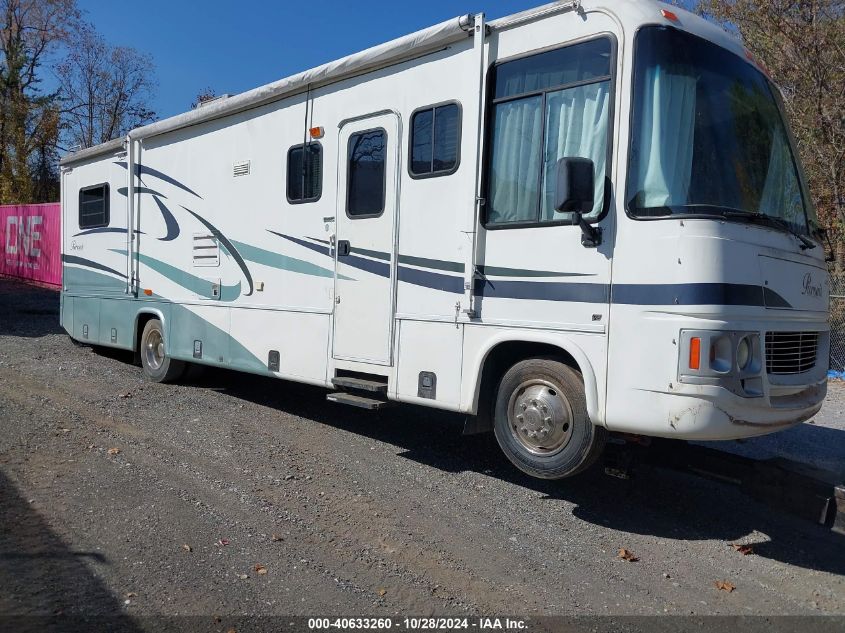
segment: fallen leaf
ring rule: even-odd
[[[88,447],[89,450],[94,449],[96,447],[95,444],[90,444]]]
[[[60,431],[64,433],[68,433],[71,432],[71,429],[67,428],[61,428]]]
[[[624,548],[620,548],[618,554],[618,558],[619,558],[627,562],[638,562],[639,558],[630,551]]]
[[[119,394],[119,397],[122,398],[127,398],[131,397],[131,393],[129,392],[125,392],[127,393],[123,393]]]
[[[218,615],[214,615],[213,618],[214,622],[217,623],[221,623],[222,621],[222,617]]]
[[[386,589],[382,588],[381,587],[378,591],[378,595],[383,597],[384,596],[385,596],[387,592]]]
[[[230,544],[230,540],[223,538],[222,538],[218,540],[216,544],[219,546],[225,546]]]
[[[714,581],[714,585],[717,589],[728,592],[728,593],[732,592],[737,588],[733,584],[727,581]]]
[[[745,545],[733,543],[729,544],[738,552],[744,555],[749,555],[754,553],[753,547],[749,545]]]
[[[272,538],[272,541],[276,542],[283,541],[284,539],[281,535],[277,534],[274,533],[271,538]]]
[[[266,575],[267,571],[266,567],[260,564],[255,564],[253,568],[255,572],[259,574],[260,575]]]
[[[248,578],[248,575],[246,574],[241,574],[237,577],[239,577],[239,579],[244,580]]]
[[[137,596],[137,593],[133,592],[129,592],[125,594],[126,599],[127,598],[132,598]]]
[[[188,552],[192,552],[192,546],[188,544],[183,544],[182,547],[184,550]]]
[[[108,452],[109,455],[116,455],[120,453],[121,451],[121,449],[114,447],[116,448],[109,448],[107,452]]]

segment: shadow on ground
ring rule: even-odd
[[[59,321],[60,300],[58,291],[28,284],[10,278],[0,277],[0,336],[39,337],[62,332]]]
[[[398,456],[448,472],[473,471],[542,493],[547,502],[566,501],[575,505],[573,514],[582,520],[621,531],[682,541],[715,540],[753,544],[756,555],[805,568],[845,575],[845,539],[823,527],[786,515],[748,497],[732,486],[671,470],[643,465],[631,482],[608,478],[599,467],[571,480],[543,481],[525,476],[510,465],[499,450],[492,434],[462,437],[463,417],[443,411],[405,405],[377,412],[362,411],[327,402],[324,389],[205,367],[187,375],[187,384],[216,391],[394,445]],[[840,447],[841,460],[845,462],[845,432],[805,424],[791,432],[812,436],[807,444]],[[768,538],[748,539],[755,531],[765,534]],[[751,441],[745,441],[744,450],[748,454]]]
[[[93,566],[108,565],[109,561],[97,552],[71,550],[52,530],[4,473],[0,472],[0,575],[0,628],[10,631],[85,631],[98,630],[100,619],[105,617],[114,630],[133,632],[138,630],[131,619],[123,613],[120,601],[109,591],[92,570]]]

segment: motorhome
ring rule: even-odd
[[[804,422],[819,410],[826,392],[829,281],[818,224],[777,86],[732,33],[676,7],[648,0],[568,0],[488,22],[483,14],[462,17],[132,131],[124,137],[62,159],[63,255],[62,325],[76,341],[135,351],[150,381],[175,381],[192,362],[326,387],[328,400],[373,409],[398,401],[463,413],[474,431],[492,430],[505,454],[519,469],[541,478],[561,478],[581,472],[597,458],[609,433],[720,441],[771,433]]]

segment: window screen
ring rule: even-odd
[[[461,124],[461,112],[459,106],[453,103],[417,111],[412,117],[411,156],[410,165],[411,175],[416,176],[445,175],[451,174],[457,169],[459,160],[459,147]]]
[[[79,227],[82,229],[103,227],[108,226],[110,220],[109,205],[109,184],[102,184],[81,189],[79,193]]]
[[[375,129],[353,134],[350,138],[348,146],[347,215],[351,217],[371,217],[380,215],[384,211],[385,195],[385,181],[386,147],[387,135],[385,129]]]
[[[296,203],[316,201],[321,197],[322,187],[322,147],[320,143],[313,142],[306,145],[293,146],[288,153],[287,186],[287,197],[289,202]]]
[[[488,168],[486,215],[488,225],[519,225],[556,222],[573,222],[572,214],[558,212],[554,209],[555,173],[558,160],[565,157],[591,158],[595,166],[595,208],[584,217],[589,220],[599,216],[605,205],[605,181],[609,151],[609,124],[610,120],[612,43],[607,37],[586,42],[503,63],[495,68],[493,76],[493,115]]]

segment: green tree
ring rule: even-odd
[[[41,79],[40,71],[47,57],[58,49],[78,22],[79,14],[74,0],[0,0],[0,203],[28,202],[37,201],[37,195],[49,195],[48,188],[38,181],[48,176],[47,165],[53,165],[59,125],[56,117],[58,93],[45,93],[40,89]]]

